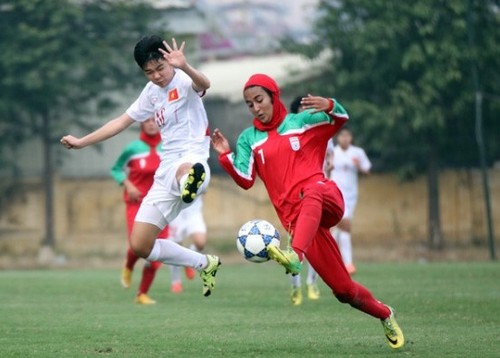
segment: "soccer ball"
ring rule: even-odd
[[[251,220],[243,225],[239,230],[236,242],[238,250],[246,260],[256,263],[267,262],[269,259],[267,251],[267,246],[271,244],[277,246],[280,244],[280,237],[278,232],[274,226],[265,220]]]

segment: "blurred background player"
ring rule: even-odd
[[[116,182],[124,187],[123,197],[126,207],[126,215],[128,238],[128,246],[125,263],[121,273],[121,283],[124,288],[129,288],[131,285],[132,273],[135,265],[139,258],[130,247],[130,238],[135,218],[141,204],[143,198],[147,193],[153,184],[155,172],[160,163],[161,137],[158,126],[156,124],[153,117],[140,124],[141,131],[138,140],[133,141],[127,145],[116,161],[111,170],[111,175]],[[142,276],[136,298],[137,303],[147,305],[157,303],[147,294],[153,282],[157,271],[162,264],[159,262],[152,262],[146,261],[143,269]],[[168,227],[167,225],[158,236],[158,238],[166,238],[168,234]]]
[[[344,126],[338,133],[336,139],[337,144],[334,148],[333,155],[333,167],[330,173],[330,177],[337,185],[340,189],[344,197],[345,209],[343,218],[334,230],[334,237],[337,241],[347,270],[351,275],[356,272],[356,268],[353,262],[351,236],[352,220],[358,197],[358,173],[368,174],[371,168],[371,163],[363,149],[352,144],[353,140],[353,136],[351,130]]]
[[[169,239],[179,243],[181,243],[188,239],[190,243],[189,249],[198,252],[202,252],[205,247],[207,239],[207,230],[205,221],[203,215],[203,202],[201,195],[191,206],[181,211],[177,217],[169,224]],[[171,265],[171,291],[174,293],[181,293],[183,289],[181,274],[181,267]],[[195,270],[190,267],[185,267],[185,271],[186,277],[191,281],[195,275]]]
[[[318,276],[312,265],[308,264],[308,268],[306,281],[307,293],[307,297],[311,300],[318,300],[320,297],[320,292],[317,283]],[[291,301],[293,305],[300,305],[303,299],[301,285],[301,274],[290,277],[291,283]],[[306,97],[305,95],[294,98],[290,105],[290,112],[296,114],[302,112],[304,109],[301,104],[302,98]],[[327,177],[332,169],[333,144],[330,151],[328,147],[324,165],[324,172]]]

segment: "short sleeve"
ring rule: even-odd
[[[139,96],[130,106],[125,112],[134,120],[139,122],[143,122],[149,118],[153,115],[155,110],[153,101],[151,97],[151,87],[152,83],[150,81],[144,88]]]

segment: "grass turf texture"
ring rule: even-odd
[[[335,301],[322,283],[320,300],[315,302],[305,300],[301,307],[291,307],[288,296],[288,279],[275,263],[223,265],[218,275],[218,285],[211,298],[202,297],[200,279],[185,283],[185,293],[176,296],[169,292],[168,269],[162,268],[150,293],[159,303],[154,306],[140,306],[132,304],[140,270],[136,270],[132,289],[124,290],[119,285],[119,270],[0,271],[0,357],[58,357],[103,356],[148,357],[156,356],[179,357],[223,356],[232,357],[319,357],[323,356],[350,357],[386,357],[390,356],[429,357],[500,357],[500,265],[493,263],[375,264],[359,264],[356,279],[369,287],[378,298],[394,306],[398,312],[398,320],[405,333],[407,346],[400,352],[392,352],[385,342],[379,321]]]

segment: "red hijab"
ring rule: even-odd
[[[161,135],[159,132],[152,136],[147,134],[141,129],[140,136],[140,140],[141,140],[146,143],[151,147],[156,147],[161,141]]]
[[[257,86],[262,87],[268,90],[272,93],[273,111],[272,118],[270,122],[265,124],[261,122],[256,118],[253,119],[253,124],[258,130],[263,131],[269,131],[278,127],[281,123],[287,114],[287,110],[285,106],[282,102],[280,98],[280,90],[276,82],[270,77],[264,74],[253,74],[244,85],[244,90],[250,87]]]

